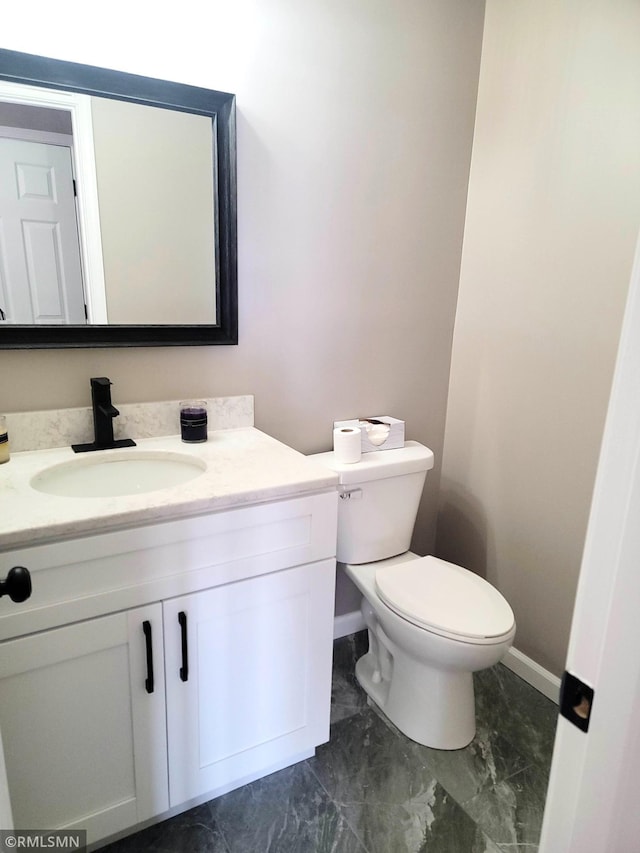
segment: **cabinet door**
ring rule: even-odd
[[[262,576],[164,602],[170,801],[172,807],[205,793],[220,793],[313,753],[315,746],[329,739],[329,725],[335,562],[330,560]]]
[[[161,606],[158,604],[0,643],[0,719],[14,819],[17,828],[87,828],[90,843],[165,810],[168,806]],[[142,623],[149,622],[155,643],[153,692],[147,692],[147,645]]]

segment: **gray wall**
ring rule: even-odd
[[[91,99],[91,109],[104,269],[108,321],[114,324],[166,324],[215,323],[215,255],[211,236],[214,232],[212,145],[211,121],[208,117],[98,97]]]
[[[449,396],[437,547],[440,555],[473,568],[499,587],[514,608],[518,625],[515,647],[558,675],[563,670],[583,546],[622,317],[640,222],[640,4],[628,0],[583,2],[579,0],[488,0]]]
[[[72,0],[63,0],[39,17],[15,3],[3,20],[3,47],[237,92],[238,112],[240,346],[233,348],[210,348],[5,352],[0,356],[0,408],[8,412],[88,405],[90,375],[106,375],[112,378],[114,403],[178,398],[193,395],[255,394],[257,426],[306,453],[330,448],[332,419],[388,413],[406,420],[408,437],[428,443],[441,460],[452,332],[458,284],[484,11],[479,0],[353,0],[323,0],[220,3],[212,7],[206,27],[199,25],[201,3],[183,2],[179,15],[148,14],[129,3],[122,18],[115,3],[104,4],[104,16],[91,4],[91,22],[76,19],[88,11]],[[423,552],[432,549],[439,467],[429,478],[414,547]]]

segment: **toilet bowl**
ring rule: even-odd
[[[363,596],[361,609],[369,635],[369,651],[356,663],[356,676],[369,698],[397,728],[414,741],[433,748],[450,750],[462,748],[472,741],[476,730],[473,672],[495,665],[511,647],[516,628],[513,612],[504,597],[484,579],[459,566],[431,556],[419,557],[408,550],[427,471],[435,464],[432,451],[416,442],[407,442],[403,448],[365,453],[360,463],[338,463],[333,453],[314,454],[313,459],[339,473],[339,495],[337,559]]]
[[[369,633],[369,651],[356,663],[356,677],[368,696],[404,734],[419,743],[435,748],[452,750],[462,748],[472,741],[476,729],[473,672],[495,665],[509,649],[515,635],[515,621],[510,607],[498,591],[481,578],[456,565],[431,557],[420,558],[409,552],[387,560],[360,565],[344,564],[345,571],[363,595],[361,611]]]

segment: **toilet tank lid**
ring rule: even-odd
[[[407,441],[402,448],[363,453],[360,462],[350,464],[338,462],[335,458],[333,451],[312,455],[307,458],[317,461],[325,466],[338,473],[340,485],[349,485],[425,471],[434,467],[434,454],[429,448],[415,441]]]

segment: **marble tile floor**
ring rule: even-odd
[[[537,852],[558,708],[501,664],[476,675],[477,735],[466,749],[452,752],[427,749],[407,739],[369,705],[354,676],[354,662],[367,648],[366,631],[335,642],[331,738],[311,758],[101,849],[103,853],[525,853]]]

